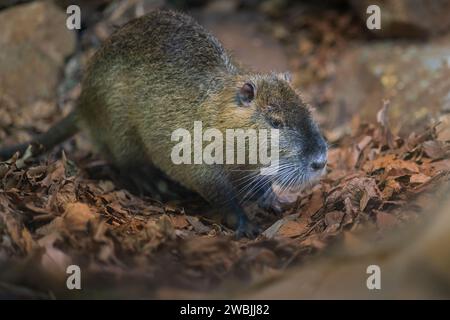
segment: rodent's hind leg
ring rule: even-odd
[[[225,216],[226,224],[233,225],[236,231],[235,236],[237,240],[244,237],[251,239],[256,238],[261,232],[261,228],[251,221],[249,219],[247,215],[238,202],[234,200],[228,200],[226,205],[221,207],[221,211],[225,211]]]
[[[120,173],[125,187],[132,192],[140,196],[144,196],[145,195],[153,197],[157,200],[161,200],[158,190],[156,186],[153,182],[153,179],[148,178],[152,176],[142,168],[137,169],[131,168],[121,168]]]
[[[261,232],[261,228],[257,225],[250,221],[245,213],[241,208],[237,213],[238,217],[238,225],[236,231],[235,237],[238,239],[245,237],[252,239],[256,238]]]
[[[200,183],[196,185],[201,187],[196,190],[203,198],[207,200],[221,213],[225,223],[226,224],[233,227],[236,231],[236,238],[247,237],[252,239],[259,235],[260,231],[260,228],[250,221],[244,210],[240,204],[235,190],[227,176],[220,171],[210,172],[208,179],[211,183]],[[196,175],[205,179],[207,178],[204,176]]]
[[[235,237],[238,239],[245,237],[252,239],[256,238],[261,232],[261,228],[254,223],[250,221],[247,215],[241,206],[237,202],[234,198],[228,202],[226,206],[227,214],[232,215],[234,222],[236,230]]]

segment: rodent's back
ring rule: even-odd
[[[207,123],[216,117],[217,108],[212,107],[206,111],[204,102],[216,94],[221,93],[238,71],[221,45],[213,36],[191,18],[183,14],[167,11],[157,11],[126,24],[112,35],[93,57],[82,84],[82,92],[77,110],[80,124],[90,134],[91,138],[112,161],[119,165],[134,165],[137,160],[148,160],[170,175],[184,174],[177,171],[170,159],[172,143],[170,139],[172,131],[182,128],[192,131],[194,121],[203,120]],[[187,180],[183,177],[173,177],[179,181]]]
[[[156,11],[147,15],[129,22],[112,35],[105,43],[96,54],[91,64],[91,73],[97,70],[106,71],[103,67],[120,67],[139,72],[139,76],[156,77],[161,76],[160,81],[166,81],[175,80],[174,84],[181,84],[182,79],[188,81],[188,86],[200,86],[215,80],[218,74],[235,74],[237,70],[227,53],[217,39],[208,32],[193,19],[187,15],[171,11]]]

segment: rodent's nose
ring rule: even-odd
[[[326,164],[326,161],[315,161],[317,162],[312,162],[311,165],[312,169],[316,171],[320,170],[324,168]]]

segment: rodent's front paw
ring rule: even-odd
[[[246,237],[250,239],[255,239],[262,231],[262,229],[258,226],[257,225],[247,221],[244,221],[246,222],[240,224],[237,229],[235,235],[236,239],[241,239],[242,237]]]

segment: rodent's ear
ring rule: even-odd
[[[282,72],[284,73],[280,73],[279,76],[282,79],[290,83],[292,80],[292,76],[290,72]]]
[[[247,106],[252,102],[254,98],[256,93],[256,89],[254,84],[250,82],[246,82],[239,90],[238,97],[239,98],[239,102],[244,105]]]

